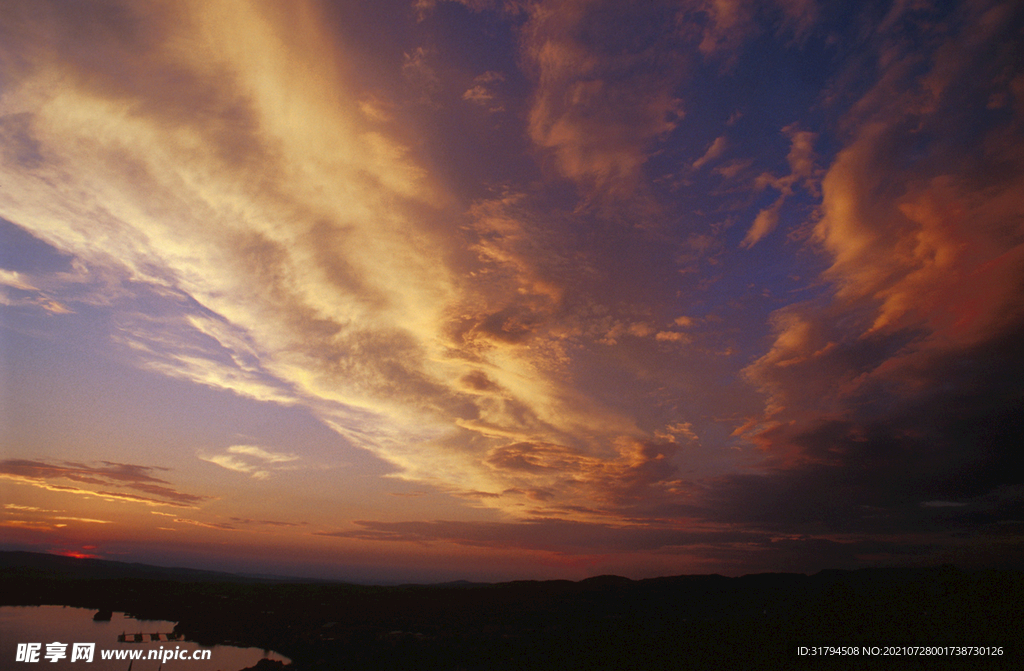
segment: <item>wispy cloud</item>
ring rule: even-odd
[[[230,470],[247,474],[256,479],[264,479],[270,476],[272,471],[284,468],[292,468],[292,466],[283,466],[300,460],[298,455],[274,452],[254,445],[235,445],[228,447],[223,453],[215,454],[198,453],[198,458]]]
[[[213,523],[184,518],[175,518],[173,522],[181,524],[185,524],[220,531],[230,531],[236,529],[231,525],[220,523]]]
[[[462,95],[462,99],[486,109],[492,114],[506,111],[499,99],[499,95],[494,89],[495,85],[504,81],[505,77],[500,72],[488,71],[474,78],[472,87],[466,90]]]
[[[229,520],[238,524],[261,526],[266,526],[280,528],[289,528],[305,526],[306,522],[297,523],[293,522],[269,520],[256,520],[245,518],[233,517]]]
[[[695,41],[699,52],[706,57],[720,59],[730,66],[735,63],[738,53],[745,43],[765,30],[763,19],[764,14],[778,14],[775,31],[799,39],[804,38],[818,20],[818,4],[812,0],[771,0],[764,2],[745,2],[741,0],[689,0],[683,3],[687,19],[685,33]]]
[[[72,312],[67,306],[56,300],[51,296],[30,283],[30,278],[19,272],[0,268],[0,304],[13,306],[18,305],[37,306],[53,314],[68,314]]]
[[[8,519],[4,521],[13,524],[31,525],[36,524],[46,524],[52,521],[59,523],[71,521],[92,524],[112,524],[111,520],[106,520],[69,515],[63,510],[44,509],[34,506],[28,506],[16,504],[4,504],[4,515],[9,518],[19,517],[29,517],[33,519]]]
[[[765,172],[754,181],[758,190],[769,186],[781,193],[773,204],[758,213],[746,236],[741,243],[742,247],[750,248],[774,230],[778,223],[780,212],[786,200],[794,194],[794,187],[799,184],[812,194],[817,194],[821,170],[817,168],[813,146],[817,134],[800,130],[792,125],[784,128],[783,132],[790,140],[791,144],[787,159],[791,172],[780,178]]]
[[[152,475],[152,471],[167,470],[131,464],[103,462],[101,466],[92,466],[75,462],[49,463],[35,460],[7,459],[0,462],[0,477],[57,491],[96,496],[102,498],[184,507],[194,506],[210,497],[191,494],[175,489],[170,482]],[[148,497],[121,491],[101,491],[59,484],[58,481],[68,481],[101,487],[118,486],[145,493]]]
[[[694,170],[698,169],[722,156],[728,146],[728,142],[725,136],[719,136],[708,148],[706,152],[691,165]]]

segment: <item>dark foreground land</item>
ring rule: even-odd
[[[798,574],[763,574],[732,578],[715,575],[669,577],[636,581],[608,575],[581,581],[522,581],[494,584],[375,587],[336,583],[293,582],[18,552],[0,553],[0,605],[65,605],[126,612],[140,618],[176,621],[178,633],[203,644],[227,643],[275,650],[294,661],[288,668],[303,671],[346,669],[528,670],[619,669],[667,670],[682,669],[1024,669],[1024,573],[1013,571],[960,572],[954,568],[826,571],[810,576]],[[859,654],[812,656],[816,646],[840,646]],[[866,655],[864,646],[879,647],[877,656]],[[799,656],[797,647],[806,645],[808,654]],[[929,650],[887,646],[926,646]]]

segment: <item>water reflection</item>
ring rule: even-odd
[[[40,643],[39,663],[45,664],[45,669],[81,669],[85,671],[125,671],[129,665],[128,658],[103,660],[103,653],[113,651],[114,655],[141,651],[141,659],[132,662],[132,671],[156,671],[162,667],[164,671],[172,671],[176,668],[186,671],[235,671],[252,666],[263,657],[288,662],[287,658],[268,651],[227,646],[204,647],[188,641],[168,640],[175,623],[166,621],[132,619],[119,612],[113,612],[109,620],[94,620],[95,610],[57,606],[32,606],[28,607],[0,607],[0,668],[34,668],[17,662],[18,644]],[[73,643],[96,643],[92,664],[80,659],[72,662],[72,647]],[[53,662],[46,658],[47,644],[56,643],[67,644],[64,658]],[[209,651],[208,660],[191,659],[195,651]],[[168,659],[164,662],[147,658],[152,650]]]

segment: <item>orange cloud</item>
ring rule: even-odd
[[[709,146],[706,152],[691,165],[694,170],[699,169],[708,163],[717,159],[723,154],[728,146],[728,142],[725,136],[720,136]]]
[[[951,356],[974,361],[980,348],[999,349],[1024,320],[1020,286],[1024,275],[1024,205],[1018,195],[1024,190],[1024,143],[1020,132],[1024,116],[1017,112],[986,128],[983,138],[966,140],[962,115],[986,106],[992,88],[1003,88],[999,76],[986,80],[979,71],[1001,72],[1009,65],[987,62],[987,45],[1010,29],[1009,15],[994,5],[936,48],[929,72],[913,69],[920,55],[886,42],[878,82],[864,93],[845,120],[852,139],[828,168],[821,182],[822,208],[813,235],[830,262],[822,277],[833,284],[831,295],[780,309],[773,314],[774,342],[769,351],[745,370],[748,378],[769,394],[764,417],[789,423],[758,440],[784,453],[794,447],[785,443],[805,422],[857,416],[866,408],[899,406],[923,395]],[[815,173],[809,138],[794,133],[790,177],[763,181],[783,191]],[[752,241],[769,226],[754,226],[747,237]],[[770,208],[757,218],[773,216]]]
[[[606,25],[616,25],[615,32],[600,36],[589,35],[583,29],[591,12],[616,12],[621,22],[627,24],[636,17],[631,8],[607,2],[577,0],[552,7],[539,3],[530,7],[530,20],[524,31],[526,53],[536,71],[537,87],[529,118],[529,134],[536,146],[551,153],[559,172],[591,192],[619,197],[628,196],[636,192],[644,163],[655,142],[672,131],[683,114],[682,103],[673,93],[683,71],[682,67],[665,65],[639,78],[632,76],[637,64],[651,58],[648,52],[631,52],[622,37],[626,29],[612,21]]]
[[[816,166],[813,144],[817,136],[813,133],[799,130],[794,124],[783,128],[783,133],[790,139],[791,145],[787,158],[791,173],[780,178],[766,173],[759,176],[755,182],[758,189],[770,186],[779,191],[780,195],[772,205],[759,212],[747,234],[741,243],[741,247],[750,248],[774,230],[778,223],[781,209],[786,200],[794,194],[794,187],[799,183],[812,194],[816,194],[818,190],[817,182],[820,172]]]

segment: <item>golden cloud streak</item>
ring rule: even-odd
[[[41,480],[20,476],[0,473],[0,478],[26,485],[53,492],[95,497],[108,501],[118,501],[134,503],[139,503],[150,506],[166,506],[185,509],[196,509],[197,506],[176,502],[160,500],[127,493],[105,492],[100,492],[76,487],[52,484]]]
[[[534,252],[545,249],[538,225],[514,196],[463,209],[390,132],[385,119],[363,112],[371,95],[349,81],[345,48],[325,33],[317,3],[262,4],[231,0],[174,3],[151,15],[127,3],[128,26],[84,66],[63,60],[58,43],[23,45],[27,64],[0,98],[3,112],[25,114],[40,157],[30,168],[4,155],[0,214],[74,257],[86,273],[114,277],[126,296],[138,285],[152,287],[179,316],[131,319],[118,336],[146,369],[259,400],[306,407],[347,438],[403,469],[401,476],[433,483],[448,491],[500,491],[523,485],[523,474],[512,477],[484,464],[488,450],[511,439],[560,443],[613,458],[615,437],[641,435],[631,419],[593,402],[564,381],[564,337],[551,322],[565,294],[560,280],[540,268]],[[535,110],[531,127],[540,146],[552,147],[569,174],[598,181],[614,191],[635,180],[647,143],[673,127],[665,118],[677,102],[660,87],[646,108],[644,128],[593,147],[575,145],[586,133],[573,110]],[[539,24],[536,58],[558,76],[545,79],[545,101],[566,87],[579,88],[576,65],[552,62],[553,51],[570,45],[564,25]],[[474,234],[480,280],[469,282],[451,260],[451,238]],[[229,453],[200,458],[259,479],[269,472],[253,454]],[[78,49],[89,48],[56,12],[36,19]],[[97,304],[121,299],[96,282]],[[473,375],[485,375],[495,386],[466,388]],[[135,45],[132,30],[144,30],[152,39]],[[143,496],[89,493],[140,502]],[[190,345],[201,334],[217,345]],[[661,342],[683,339],[664,331]],[[516,298],[495,309],[499,296]]]

